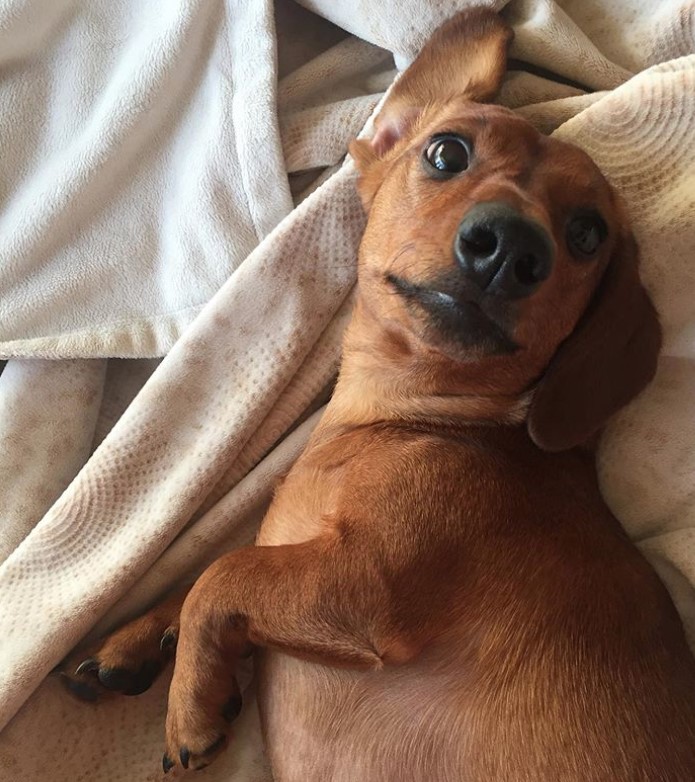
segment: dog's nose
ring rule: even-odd
[[[474,206],[466,215],[460,225],[456,236],[454,250],[457,261],[469,279],[488,292],[516,298],[529,295],[549,276],[552,266],[553,248],[550,238],[543,227],[503,202],[486,202]]]

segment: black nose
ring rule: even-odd
[[[477,205],[469,211],[460,225],[456,236],[454,252],[457,260],[469,279],[488,292],[516,298],[529,295],[549,276],[552,265],[553,247],[547,232],[537,223],[527,218],[507,204],[500,202],[485,202]]]

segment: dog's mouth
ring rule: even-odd
[[[508,334],[502,322],[508,318],[491,313],[480,290],[459,280],[451,281],[444,278],[426,285],[413,283],[389,273],[386,277],[387,283],[411,305],[424,311],[428,316],[430,327],[436,330],[438,334],[467,348],[476,348],[487,353],[504,354],[515,352],[519,347]]]

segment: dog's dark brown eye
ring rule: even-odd
[[[469,165],[469,150],[466,141],[461,137],[454,135],[440,135],[432,138],[425,149],[424,156],[427,166],[440,176],[452,176],[467,169]]]
[[[567,241],[570,249],[575,256],[586,258],[593,256],[606,237],[607,233],[605,224],[599,216],[594,214],[583,214],[576,217],[569,222],[567,229]]]

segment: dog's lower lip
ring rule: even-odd
[[[492,317],[485,312],[479,300],[482,294],[460,285],[459,295],[438,288],[415,284],[394,275],[387,275],[386,281],[407,299],[439,318],[441,324],[455,331],[459,340],[467,333],[473,346],[480,338],[491,339],[498,344],[497,350],[504,352],[514,352],[518,347]]]
[[[475,303],[473,295],[466,295],[465,299],[452,293],[433,287],[416,284],[408,281],[395,275],[389,274],[386,278],[387,282],[397,289],[402,294],[408,296],[426,296],[439,299],[441,303],[453,306],[458,306],[472,302]]]
[[[432,289],[431,293],[440,299],[442,303],[453,306],[459,306],[460,302],[456,298],[451,295],[441,291],[433,290]]]
[[[411,299],[427,300],[431,303],[437,303],[444,306],[454,308],[460,308],[473,305],[483,316],[487,317],[478,303],[477,298],[472,291],[465,291],[465,297],[462,292],[458,295],[433,287],[419,285],[411,283],[394,275],[388,275],[387,281],[395,287],[398,292]]]
[[[448,293],[434,289],[423,289],[423,293],[428,296],[435,302],[447,307],[459,310],[464,310],[464,308],[472,308],[477,311],[480,315],[495,325],[493,321],[489,318],[475,299],[471,298],[460,298]]]

